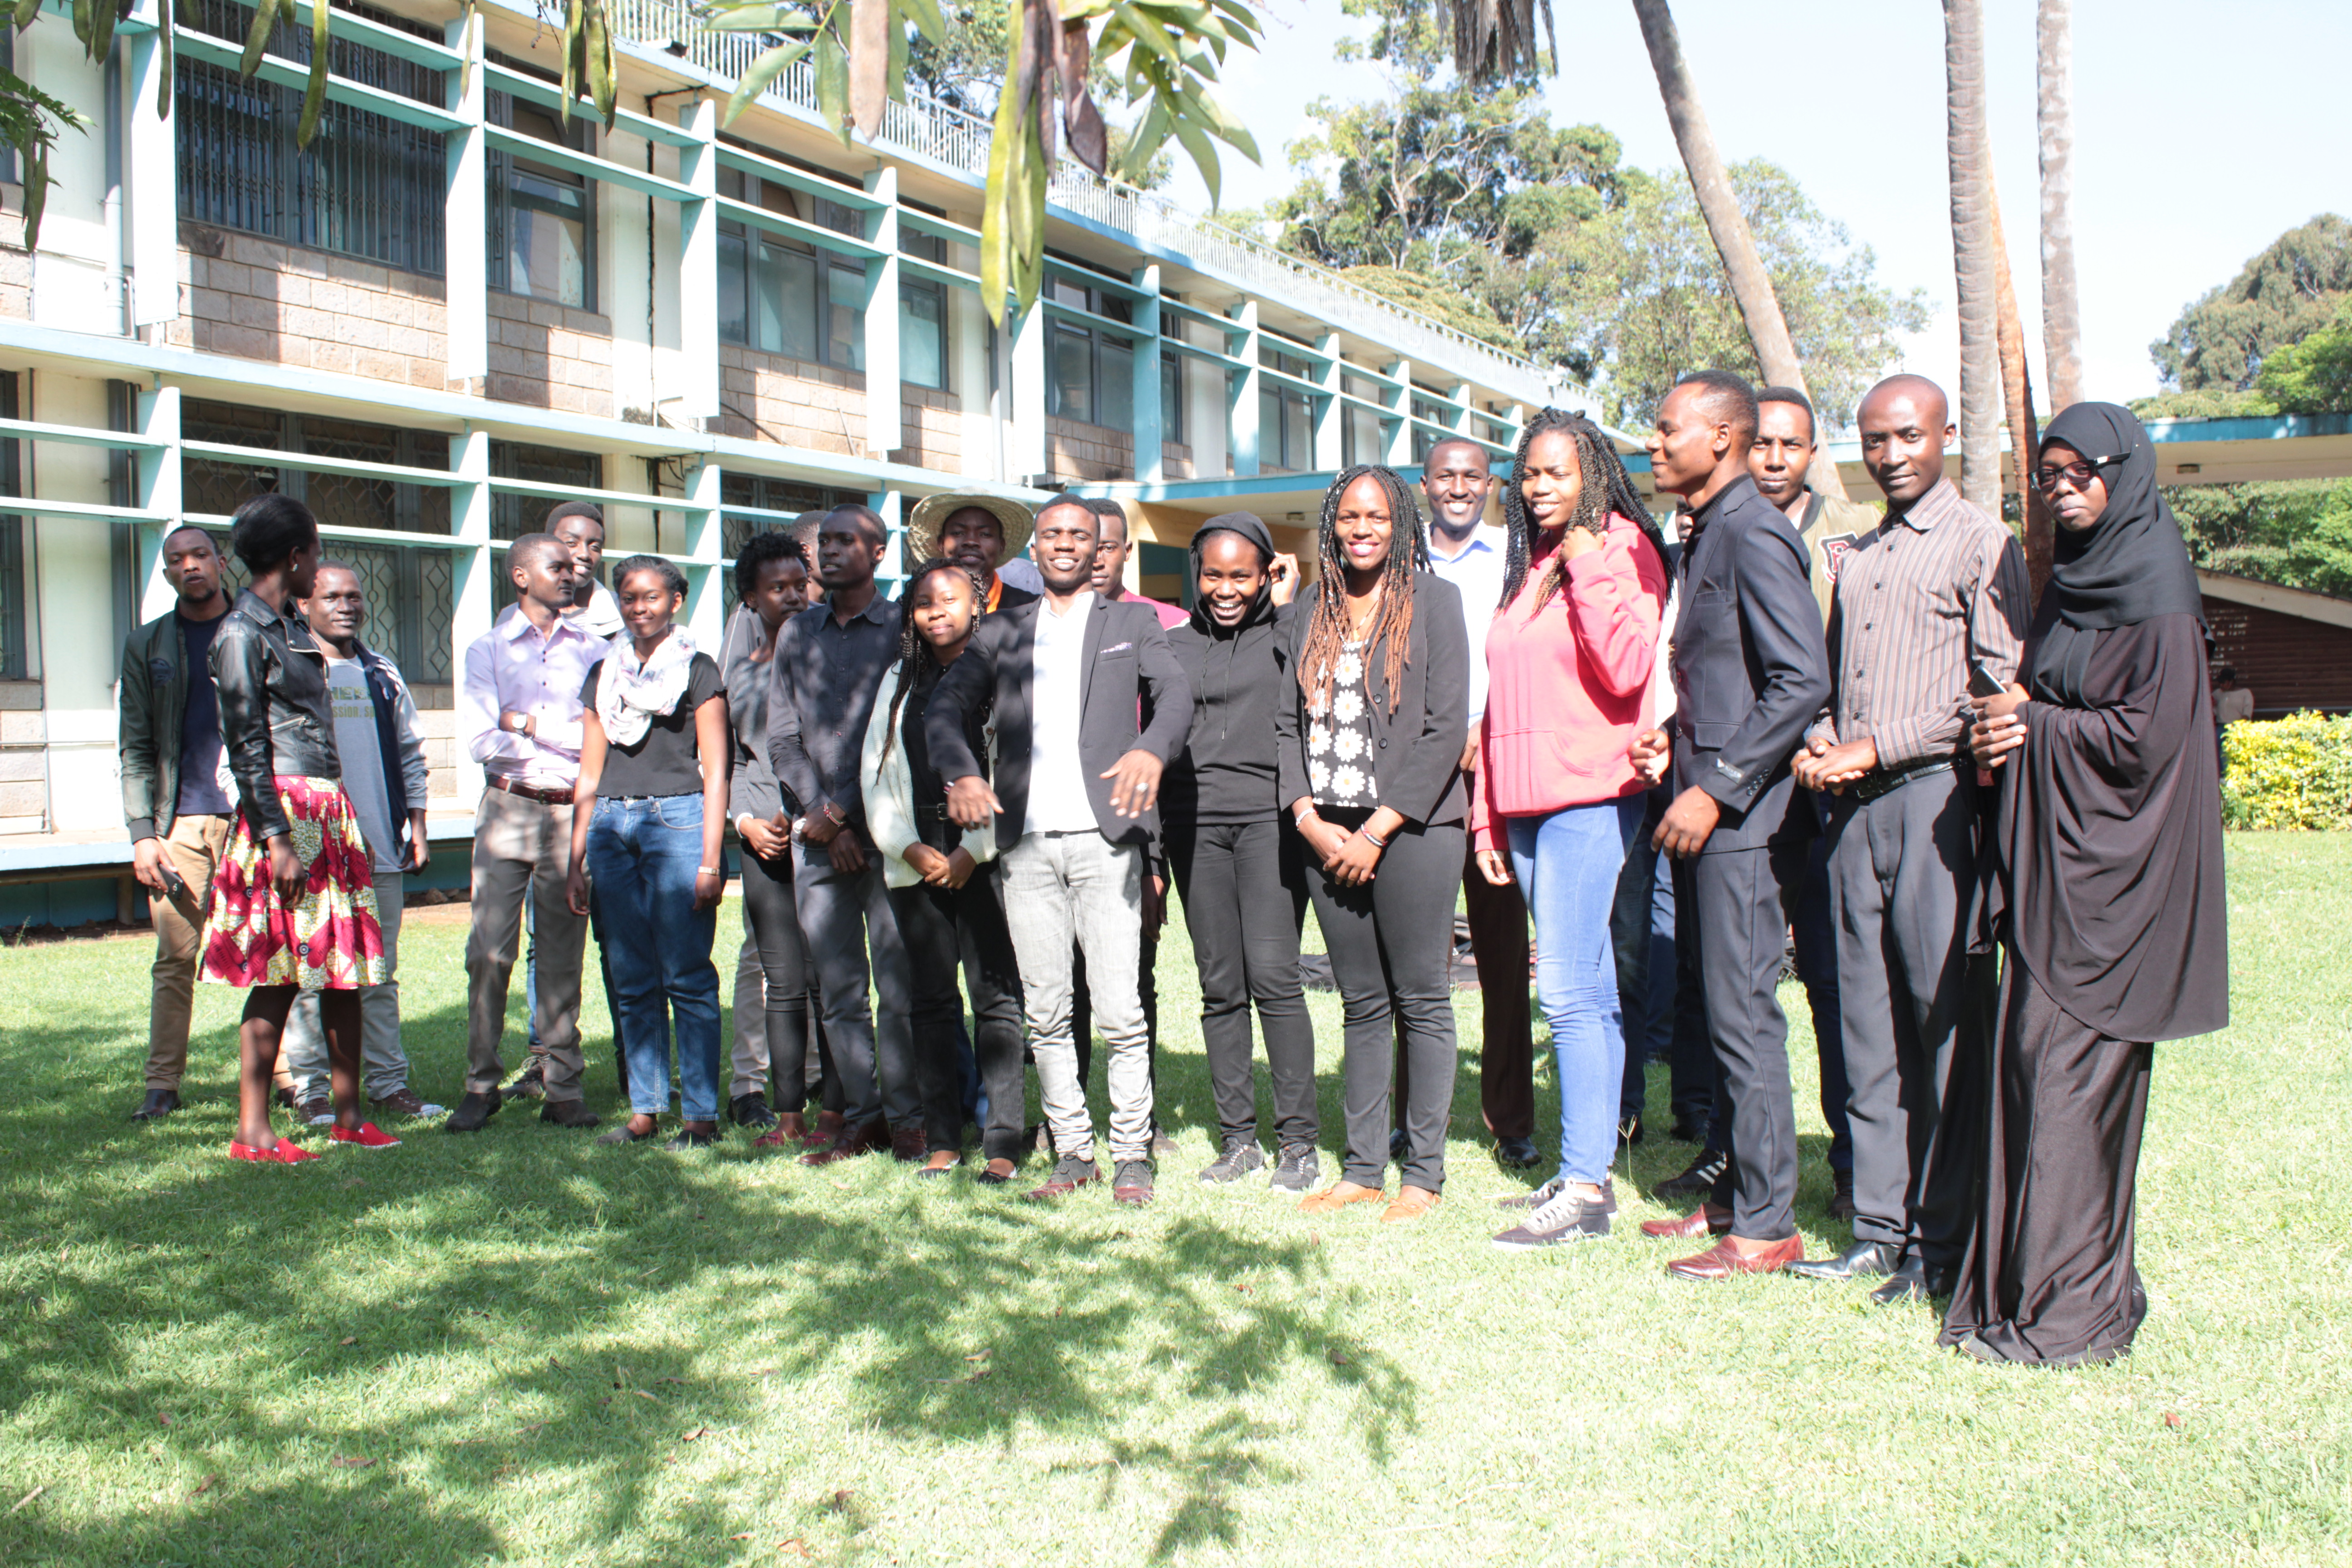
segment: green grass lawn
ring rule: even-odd
[[[236,994],[202,987],[190,1110],[152,1129],[123,1121],[141,1087],[149,945],[133,938],[0,951],[0,1562],[53,1563],[2337,1563],[2352,1561],[2352,1234],[2335,1163],[2352,1108],[2352,836],[2235,837],[2230,842],[2235,1027],[2222,1037],[2160,1047],[2141,1184],[2140,1261],[2152,1307],[2134,1357],[2081,1373],[1983,1367],[1936,1349],[1927,1310],[1874,1310],[1858,1291],[1772,1277],[1698,1288],[1663,1274],[1676,1247],[1639,1237],[1648,1187],[1690,1154],[1656,1136],[1635,1156],[1615,1237],[1535,1257],[1494,1251],[1492,1198],[1527,1184],[1494,1167],[1477,1133],[1475,994],[1467,994],[1446,1205],[1423,1225],[1383,1228],[1370,1209],[1308,1221],[1267,1191],[1201,1188],[1214,1131],[1181,930],[1162,942],[1162,1114],[1185,1145],[1148,1212],[1117,1210],[1100,1188],[1050,1211],[958,1178],[921,1184],[886,1158],[817,1172],[752,1153],[740,1134],[707,1154],[602,1149],[511,1110],[474,1139],[417,1130],[402,1147],[277,1170],[230,1163]],[[417,1087],[454,1100],[463,1066],[462,924],[415,911],[402,966]],[[1799,1218],[1816,1251],[1834,1247],[1807,1023],[1788,991],[1806,1165]],[[1327,1177],[1338,1167],[1337,999],[1318,995]],[[591,999],[592,1106],[612,1109],[607,1023]]]

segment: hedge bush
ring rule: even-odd
[[[2315,711],[2302,711],[2278,721],[2234,722],[2224,730],[2223,810],[2225,826],[2231,828],[2317,830],[2352,830],[2352,717],[2331,718]]]

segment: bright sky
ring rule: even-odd
[[[2352,165],[2344,161],[2342,63],[2352,58],[2352,5],[2339,0],[2074,0],[2075,228],[2088,396],[2118,400],[2158,390],[2147,349],[2191,298],[2228,279],[2277,234],[2326,210],[2352,215]],[[1942,11],[1932,0],[1809,0],[1773,8],[1745,0],[1675,0],[1685,56],[1726,159],[1764,155],[1790,170],[1815,203],[1875,251],[1885,281],[1924,289],[1932,312],[1928,329],[1906,343],[1903,367],[1955,384],[1958,357],[1946,157]],[[1311,129],[1304,109],[1318,97],[1370,97],[1373,73],[1330,60],[1331,42],[1351,26],[1334,0],[1272,0],[1266,51],[1230,68],[1225,100],[1258,137],[1266,166],[1226,158],[1224,202],[1252,206],[1294,184],[1282,148]],[[1625,0],[1553,0],[1565,69],[1547,89],[1555,122],[1597,121],[1622,138],[1627,163],[1659,170],[1680,165],[1632,5]],[[2011,256],[2041,404],[2034,0],[1984,0],[1991,136]],[[1206,193],[1180,152],[1175,199],[1205,209]]]

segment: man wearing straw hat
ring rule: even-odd
[[[1004,580],[998,574],[998,563],[1025,549],[1034,530],[1034,518],[1028,508],[1011,499],[977,493],[943,493],[925,498],[916,505],[906,526],[907,569],[935,557],[942,557],[967,570],[980,585],[983,615],[1034,601],[1039,595]]]

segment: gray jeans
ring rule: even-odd
[[[1072,1026],[1072,956],[1074,944],[1085,958],[1095,1025],[1111,1052],[1106,1076],[1111,1108],[1109,1144],[1116,1162],[1149,1158],[1153,1106],[1149,1037],[1139,988],[1143,855],[1139,847],[1114,845],[1090,831],[1026,835],[1003,856],[1003,904],[1022,979],[1025,1019],[1045,1113],[1058,1153],[1092,1157],[1094,1131],[1078,1071]]]
[[[409,1065],[401,1043],[397,955],[397,942],[403,904],[404,879],[401,873],[377,870],[373,878],[387,968],[394,976],[383,984],[360,987],[364,1092],[370,1100],[383,1100],[408,1086]],[[330,1059],[319,1010],[319,993],[299,993],[288,1016],[281,1039],[281,1062],[298,1105],[331,1098]]]
[[[798,843],[793,888],[802,931],[817,971],[825,1032],[843,1088],[845,1121],[853,1128],[883,1115],[894,1129],[919,1126],[921,1110],[914,1075],[909,1005],[910,973],[887,893],[879,852],[860,834],[866,867],[856,874],[836,870],[827,847]]]

